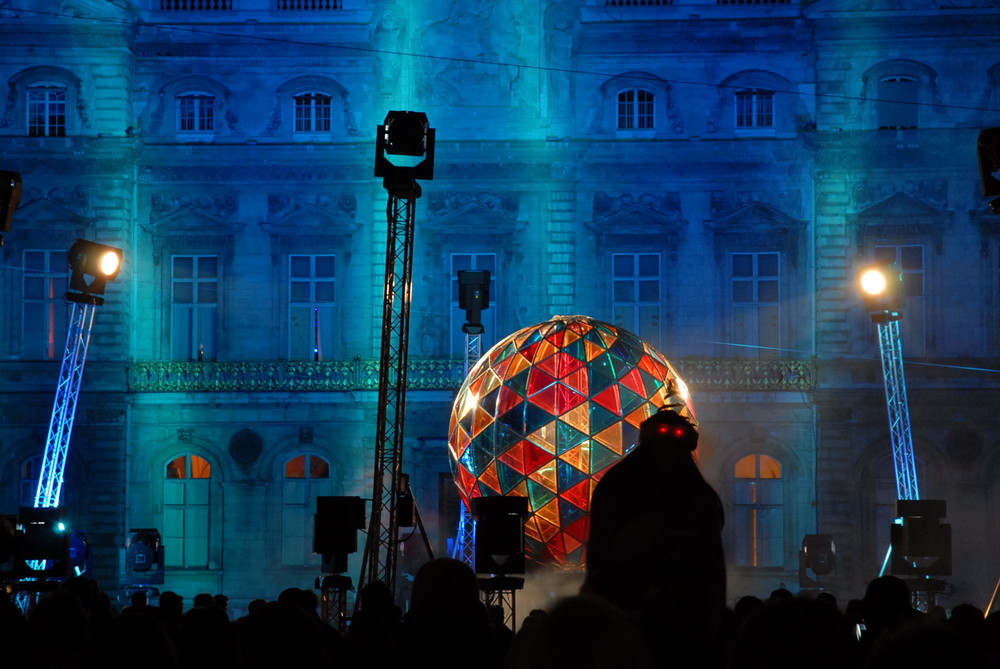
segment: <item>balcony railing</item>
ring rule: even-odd
[[[277,392],[378,390],[378,360],[358,358],[353,360],[324,362],[264,361],[227,362],[130,362],[128,370],[128,389],[133,392]],[[699,359],[672,360],[678,372],[694,391],[804,391],[814,389],[816,382],[815,360]],[[461,361],[445,359],[409,360],[408,381],[410,390],[456,390],[463,380]]]

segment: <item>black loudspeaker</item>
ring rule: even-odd
[[[314,519],[314,552],[323,554],[324,570],[334,573],[340,573],[347,570],[347,556],[357,551],[357,531],[364,528],[365,520],[365,508],[363,500],[359,497],[331,496],[319,496],[317,500],[317,512]]]
[[[158,585],[164,583],[164,548],[159,531],[152,528],[130,529],[126,539],[125,569],[122,580],[124,584]]]
[[[31,507],[21,507],[18,516],[23,533],[18,538],[17,555],[26,565],[35,564],[38,569],[27,568],[26,575],[33,576],[66,577],[71,576],[70,551],[70,533],[65,525],[65,511],[58,507],[35,508]]]
[[[511,496],[490,496],[473,498],[472,503],[472,513],[477,519],[474,558],[476,574],[486,574],[503,575],[524,573],[525,567],[524,519],[528,514],[528,501],[527,497]]]
[[[22,194],[22,183],[20,174],[16,172],[0,171],[0,233],[10,232],[14,213],[19,205]]]
[[[946,576],[952,574],[951,537],[951,525],[939,522],[946,514],[946,503],[942,500],[900,500],[897,505],[898,521],[891,526],[891,571],[893,575],[938,576]]]

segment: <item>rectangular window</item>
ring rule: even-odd
[[[334,255],[289,255],[289,290],[288,294],[289,314],[289,360],[329,360],[333,358],[336,326],[335,295],[336,265]]]
[[[200,256],[172,256],[171,328],[172,360],[214,360],[217,355],[216,341],[218,296],[218,257],[213,255]]]
[[[735,562],[739,566],[756,567],[782,566],[784,560],[783,501],[781,464],[769,456],[760,453],[743,457],[735,467],[734,498],[736,516],[734,524]]]
[[[28,126],[29,136],[66,136],[66,89],[61,87],[39,86],[28,88]]]
[[[654,128],[654,92],[641,89],[630,89],[619,93],[617,99],[617,127],[622,130],[649,129]]]
[[[923,245],[878,245],[874,247],[874,256],[876,261],[893,262],[899,267],[903,278],[903,320],[900,327],[900,333],[904,355],[920,356],[926,354],[925,329],[925,284],[924,249]]]
[[[481,311],[481,322],[485,330],[480,336],[483,353],[497,341],[496,310],[495,305],[498,299],[497,290],[497,267],[496,254],[489,253],[477,254],[473,253],[451,254],[451,266],[450,281],[451,285],[450,304],[450,356],[455,357],[463,357],[466,353],[466,335],[460,330],[466,321],[466,312],[459,308],[459,288],[457,272],[461,270],[484,270],[490,272],[490,307]]]
[[[916,80],[906,77],[889,77],[878,82],[878,127],[882,129],[897,129],[916,128],[918,121],[919,84]]]
[[[739,91],[735,94],[736,110],[736,128],[774,128],[774,116],[773,91],[757,89],[750,89]]]
[[[659,253],[617,253],[612,255],[612,280],[613,284],[612,305],[613,324],[632,332],[656,346],[661,344],[660,328],[661,318],[661,257]]]
[[[731,257],[731,305],[732,343],[737,345],[734,349],[735,355],[743,357],[772,357],[777,355],[780,347],[780,269],[779,254],[775,252],[755,252],[751,253],[733,253]]]
[[[179,96],[177,100],[178,126],[178,132],[211,132],[214,128],[214,96],[197,94]]]
[[[22,331],[21,346],[23,358],[31,360],[49,360],[62,358],[66,341],[69,308],[65,298],[68,281],[68,267],[66,250],[25,250],[23,254]]]
[[[307,93],[295,97],[295,132],[330,132],[331,126],[332,97],[321,93]]]

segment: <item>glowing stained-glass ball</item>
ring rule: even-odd
[[[528,497],[530,514],[525,525],[527,559],[535,563],[566,568],[583,567],[585,544],[589,534],[589,505],[592,491],[602,475],[637,444],[640,423],[664,406],[671,405],[693,420],[694,415],[685,384],[660,352],[629,331],[583,316],[559,316],[549,321],[518,331],[498,343],[476,363],[461,387],[453,407],[449,431],[449,447],[455,481],[466,504],[478,496],[515,495]]]

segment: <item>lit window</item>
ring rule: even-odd
[[[736,92],[735,96],[736,116],[736,128],[774,128],[774,91],[759,89],[747,89]]]
[[[660,274],[661,258],[659,253],[617,253],[612,256],[613,289],[612,300],[613,323],[636,334],[655,345],[660,345],[661,279]]]
[[[177,98],[178,132],[211,132],[214,128],[215,97],[210,95],[199,93],[183,94]]]
[[[290,255],[289,260],[289,359],[294,360],[327,360],[332,358],[335,330],[335,294],[336,264],[334,255]]]
[[[212,471],[210,463],[202,457],[194,454],[186,454],[176,457],[167,463],[164,470],[163,533],[164,544],[169,547],[165,552],[166,566],[207,569],[209,562],[210,488]]]
[[[320,93],[306,93],[295,96],[295,132],[331,132],[331,110],[332,96]]]
[[[66,88],[61,86],[45,85],[28,87],[27,94],[28,132],[29,136],[66,136]]]
[[[172,256],[172,278],[171,327],[172,355],[174,360],[212,360],[216,354],[216,330],[218,291],[218,256]]]
[[[68,323],[68,306],[64,297],[67,290],[68,269],[66,251],[36,250],[25,250],[23,254],[22,335],[22,353],[25,359],[58,359],[63,355]]]
[[[618,129],[628,130],[637,129],[652,129],[654,125],[654,95],[652,91],[641,89],[630,89],[619,93],[617,99],[618,103],[617,124]]]
[[[731,259],[732,336],[734,343],[738,345],[737,352],[744,356],[762,356],[775,355],[780,345],[780,291],[779,254],[775,252],[733,253]]]
[[[320,496],[328,496],[333,493],[329,461],[315,454],[302,454],[292,458],[285,463],[282,496],[282,564],[288,566],[318,566],[321,561],[320,556],[313,552],[313,518],[315,511],[315,499]]]
[[[465,355],[465,334],[461,331],[466,315],[465,311],[459,308],[459,288],[457,272],[461,270],[484,270],[490,272],[490,304],[497,305],[497,268],[496,255],[491,253],[456,253],[451,255],[451,267],[450,280],[451,284],[450,305],[451,320],[450,327],[451,356]],[[495,305],[481,312],[481,322],[484,328],[481,338],[484,352],[497,339]]]
[[[740,459],[735,465],[735,560],[737,565],[752,567],[782,566],[784,547],[781,464],[772,457],[761,454],[753,454]]]
[[[894,76],[881,79],[878,84],[878,128],[883,129],[896,129],[917,128],[918,118],[919,82],[912,77],[900,76]]]

